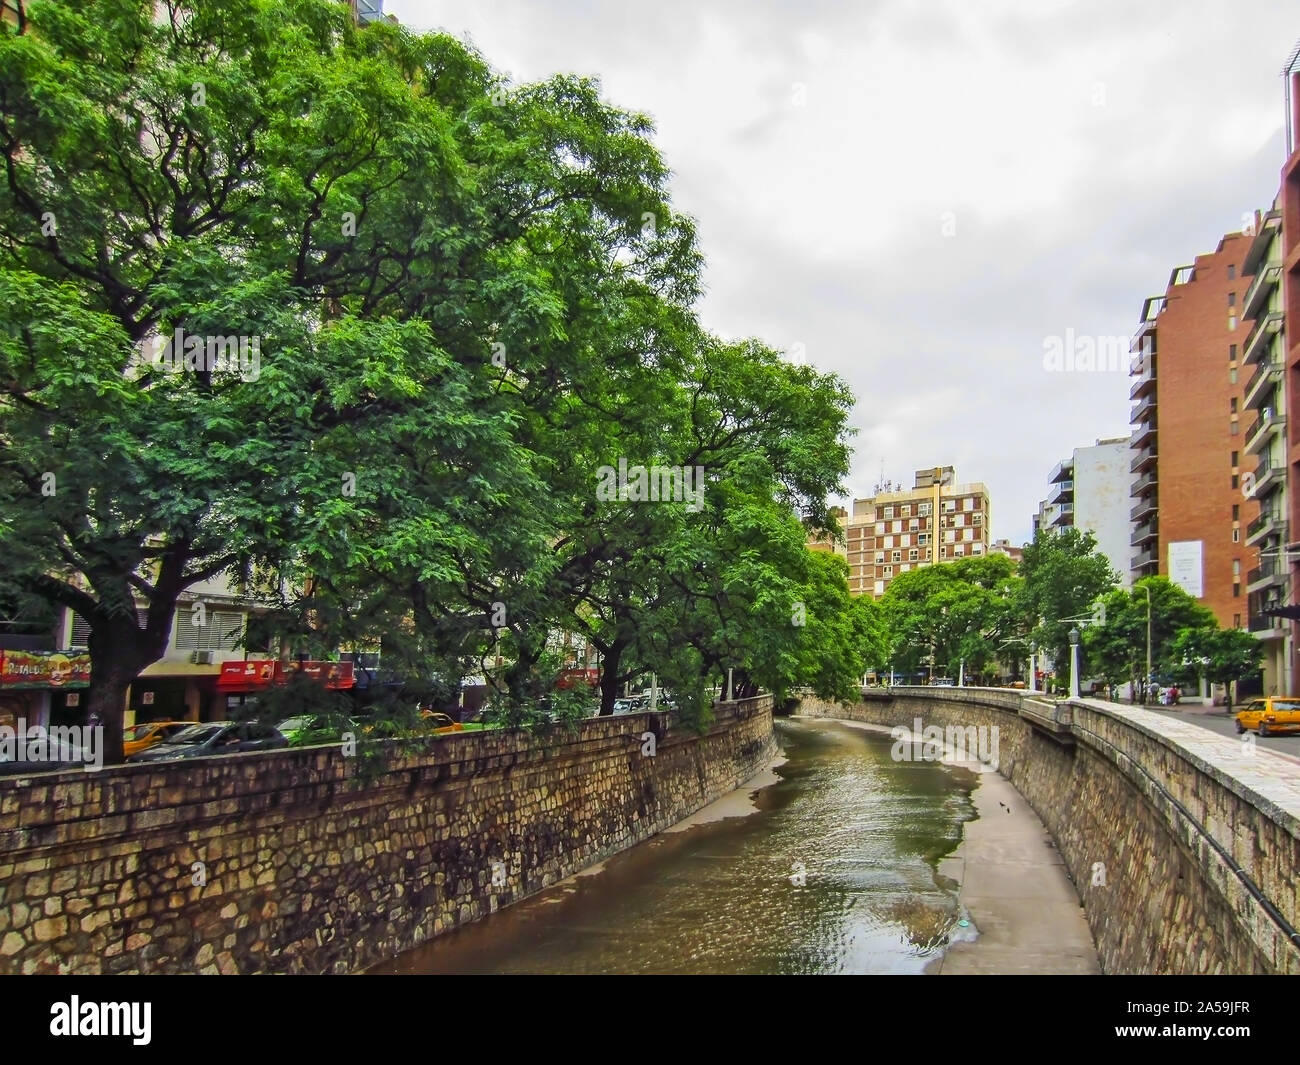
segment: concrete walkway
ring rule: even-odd
[[[1042,822],[1009,782],[997,773],[982,773],[972,795],[979,819],[965,823],[962,843],[954,853],[940,863],[939,872],[960,882],[959,900],[979,934],[972,942],[954,942],[931,971],[945,974],[1097,974],[1101,972],[1096,949],[1081,906],[1062,859]]]

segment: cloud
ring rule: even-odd
[[[961,481],[984,480],[992,494],[994,536],[1025,540],[1050,467],[1075,448],[1128,431],[1128,378],[1122,374],[1062,375],[1043,371],[1043,338],[1062,334],[1132,335],[1143,297],[1163,292],[1170,271],[1240,227],[1243,213],[1272,202],[1283,160],[1281,63],[1300,26],[1287,0],[1246,0],[1214,10],[1167,0],[1134,6],[1125,0],[967,0],[784,3],[669,0],[648,9],[594,2],[491,0],[451,11],[419,0],[388,0],[385,8],[411,27],[469,31],[490,62],[525,81],[564,71],[598,75],[609,100],[654,117],[679,208],[696,217],[707,263],[703,321],[724,336],[756,335],[781,348],[802,341],[812,364],[844,375],[858,397],[852,493],[867,494],[881,474],[908,483],[915,468],[952,463]]]

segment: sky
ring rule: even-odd
[[[1284,153],[1283,63],[1300,35],[1300,11],[1291,0],[805,0],[664,0],[637,4],[590,0],[385,0],[385,10],[414,30],[440,29],[472,42],[492,65],[518,84],[565,72],[599,77],[606,100],[654,119],[656,143],[672,171],[672,202],[695,219],[706,264],[701,322],[724,338],[754,337],[845,378],[857,397],[847,499],[869,495],[882,476],[910,488],[915,469],[951,464],[959,482],[983,481],[990,491],[993,536],[1026,541],[1051,468],[1075,448],[1129,433],[1128,368],[1063,372],[1049,368],[1047,353],[1070,344],[1133,336],[1144,297],[1163,294],[1173,269],[1208,251],[1276,196]]]

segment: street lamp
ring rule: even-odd
[[[1036,682],[1037,650],[1036,642],[1031,641],[1029,646],[1030,650],[1029,669],[1029,691],[1033,692],[1037,692]]]
[[[1148,700],[1152,675],[1152,611],[1151,588],[1149,584],[1143,586],[1147,599],[1147,636],[1146,659],[1146,678],[1144,683],[1143,696],[1144,705]]]
[[[1071,627],[1068,635],[1071,648],[1071,660],[1070,697],[1076,699],[1080,697],[1079,685],[1079,666],[1078,647],[1080,635],[1078,627]]]

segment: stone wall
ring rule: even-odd
[[[576,734],[487,731],[431,738],[418,756],[395,756],[371,782],[359,778],[357,761],[334,746],[169,763],[158,763],[0,781],[0,973],[201,972],[349,972],[365,967],[508,904],[648,838],[741,784],[769,762],[775,751],[770,696],[721,705],[706,736],[668,727],[666,714],[643,714],[588,720]]]
[[[1300,773],[1291,765],[1189,723],[1140,709],[1088,699],[1053,705],[1014,691],[979,689],[894,689],[867,693],[860,703],[843,707],[805,698],[801,713],[890,725],[997,726],[999,730],[999,771],[1011,781],[1051,832],[1083,903],[1104,970],[1109,973],[1300,973],[1300,943],[1290,936],[1300,923]]]

